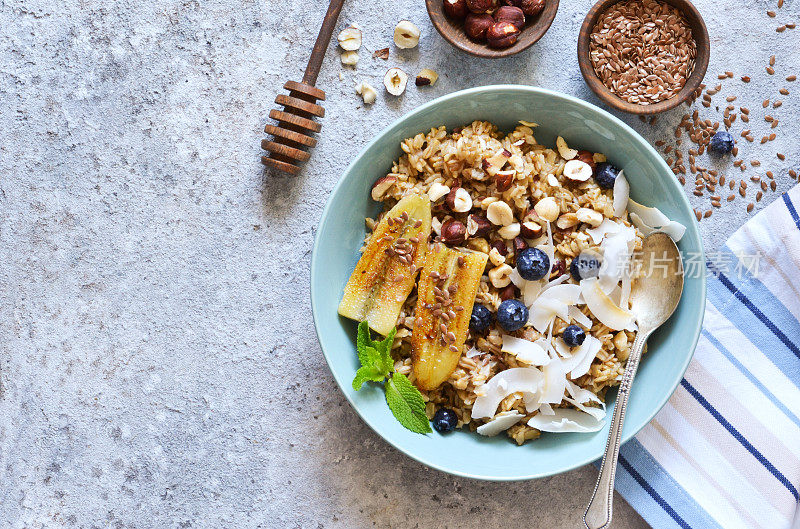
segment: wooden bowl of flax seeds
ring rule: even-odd
[[[689,0],[600,0],[591,9],[583,22],[578,39],[578,57],[580,69],[586,82],[599,98],[615,109],[639,115],[655,114],[671,109],[692,98],[702,82],[708,66],[710,45],[707,29],[701,15]]]

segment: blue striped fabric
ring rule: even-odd
[[[800,529],[800,322],[800,185],[750,220],[728,240],[715,259],[709,258],[707,269],[709,276],[708,301],[702,334],[694,357],[677,391],[659,414],[634,439],[622,446],[616,488],[650,525],[658,529]]]

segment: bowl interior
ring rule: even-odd
[[[426,6],[431,22],[444,39],[454,46],[472,55],[487,58],[498,58],[511,56],[524,50],[542,38],[550,27],[556,15],[560,0],[547,0],[545,7],[541,13],[528,22],[514,45],[504,49],[493,49],[484,43],[476,42],[468,37],[463,28],[463,21],[452,20],[444,12],[442,0],[426,0]]]
[[[378,214],[380,207],[368,196],[373,181],[388,172],[394,159],[400,156],[400,140],[445,124],[449,129],[476,120],[489,120],[508,131],[521,119],[537,122],[536,139],[553,147],[557,135],[562,135],[571,147],[605,153],[611,162],[622,168],[630,181],[632,198],[659,208],[668,216],[685,224],[688,229],[679,246],[683,253],[692,253],[703,261],[702,247],[693,212],[670,170],[651,146],[624,123],[590,104],[568,96],[537,88],[506,85],[476,88],[448,95],[416,109],[382,131],[352,162],[330,196],[318,228],[312,257],[311,280],[312,308],[319,341],[335,379],[357,412],[377,433],[401,451],[427,465],[457,475],[490,480],[516,480],[546,476],[572,469],[601,457],[609,427],[592,434],[545,434],[538,440],[519,447],[503,435],[489,439],[463,430],[443,436],[437,433],[418,435],[404,429],[392,416],[384,400],[382,389],[370,383],[357,393],[350,386],[358,365],[354,343],[356,324],[337,315],[337,308],[344,286],[355,265],[365,233],[364,217]],[[675,314],[649,341],[649,351],[641,364],[626,416],[624,435],[626,440],[643,427],[665,403],[681,379],[694,350],[699,335],[705,303],[705,276],[686,277],[684,295]]]
[[[695,6],[688,0],[661,0],[673,6],[682,12],[691,28],[693,37],[696,43],[697,51],[695,66],[686,83],[679,93],[667,100],[651,105],[641,105],[629,102],[619,97],[606,87],[597,76],[592,66],[589,54],[589,43],[590,35],[599,18],[608,8],[622,0],[599,0],[590,10],[587,14],[580,30],[578,40],[578,61],[581,72],[586,82],[599,98],[615,109],[634,114],[647,115],[659,113],[673,108],[690,98],[702,82],[707,70],[710,54],[710,42],[706,26],[701,15]]]

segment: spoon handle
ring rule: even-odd
[[[583,518],[586,529],[605,529],[610,526],[612,515],[612,506],[614,485],[616,469],[622,437],[622,430],[624,418],[632,383],[637,370],[644,346],[650,333],[639,332],[634,340],[623,376],[618,391],[615,408],[605,451],[596,485],[591,499]]]

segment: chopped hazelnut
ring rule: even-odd
[[[450,191],[449,187],[438,182],[434,182],[430,187],[427,193],[431,202],[435,202],[447,195]]]
[[[415,82],[416,86],[433,86],[438,79],[438,74],[434,71],[430,69],[424,68],[417,76]]]
[[[507,226],[513,223],[514,219],[513,212],[508,204],[503,201],[497,201],[490,204],[487,209],[487,219],[494,224],[497,225]]]
[[[562,158],[566,160],[571,160],[577,156],[578,151],[574,149],[570,149],[567,144],[563,137],[557,136],[556,143],[557,149]]]
[[[512,269],[508,264],[501,264],[488,272],[489,279],[494,287],[499,288],[503,288],[507,286],[511,283],[510,276]]]
[[[378,58],[384,60],[388,60],[390,53],[390,49],[387,47],[375,51],[372,56],[374,57],[372,58]]]
[[[359,59],[359,55],[358,55],[357,51],[345,51],[341,54],[340,59],[342,64],[348,66],[354,66],[358,63]]]
[[[446,198],[446,204],[451,211],[458,213],[464,213],[471,210],[473,202],[469,193],[466,189],[458,187],[451,189]]]
[[[505,263],[505,256],[501,255],[497,248],[492,248],[489,252],[489,259],[493,265],[497,266]]]
[[[418,44],[420,39],[420,29],[414,24],[407,20],[402,20],[396,25],[394,32],[394,42],[397,47],[403,49],[415,48]]]
[[[393,176],[386,175],[376,180],[372,187],[371,192],[371,196],[373,200],[378,201],[382,200],[388,190],[397,182],[397,178]]]
[[[538,237],[542,234],[542,227],[537,223],[530,221],[526,221],[521,223],[520,230],[520,235],[525,238],[532,239]]]
[[[510,5],[520,8],[526,16],[532,17],[538,15],[544,8],[546,3],[545,0],[505,0],[504,3]]]
[[[576,213],[577,219],[581,222],[591,225],[592,227],[596,227],[600,225],[603,220],[603,216],[601,213],[589,208],[580,208]]]
[[[441,235],[442,241],[449,245],[458,245],[463,244],[466,239],[466,227],[462,222],[451,218],[441,225]]]
[[[560,211],[559,205],[553,197],[546,197],[537,202],[533,209],[540,218],[549,222],[553,222],[558,218]]]
[[[398,96],[404,92],[408,81],[408,75],[402,70],[398,68],[390,68],[384,76],[384,84],[387,90],[391,95]]]
[[[567,178],[573,181],[580,182],[586,181],[592,176],[593,172],[592,167],[586,162],[576,159],[572,159],[565,163],[563,170],[563,175]]]
[[[357,28],[353,26],[350,26],[341,31],[338,36],[338,41],[341,48],[346,51],[354,51],[360,48],[362,41],[362,32]]]
[[[509,240],[516,238],[520,233],[520,223],[512,223],[499,229],[498,234],[503,238]]]
[[[491,223],[483,215],[472,214],[467,217],[467,232],[469,236],[482,237],[488,235],[491,229]]]
[[[362,97],[365,104],[372,104],[376,100],[377,94],[376,90],[372,86],[365,82],[361,82],[356,85],[355,91]]]

